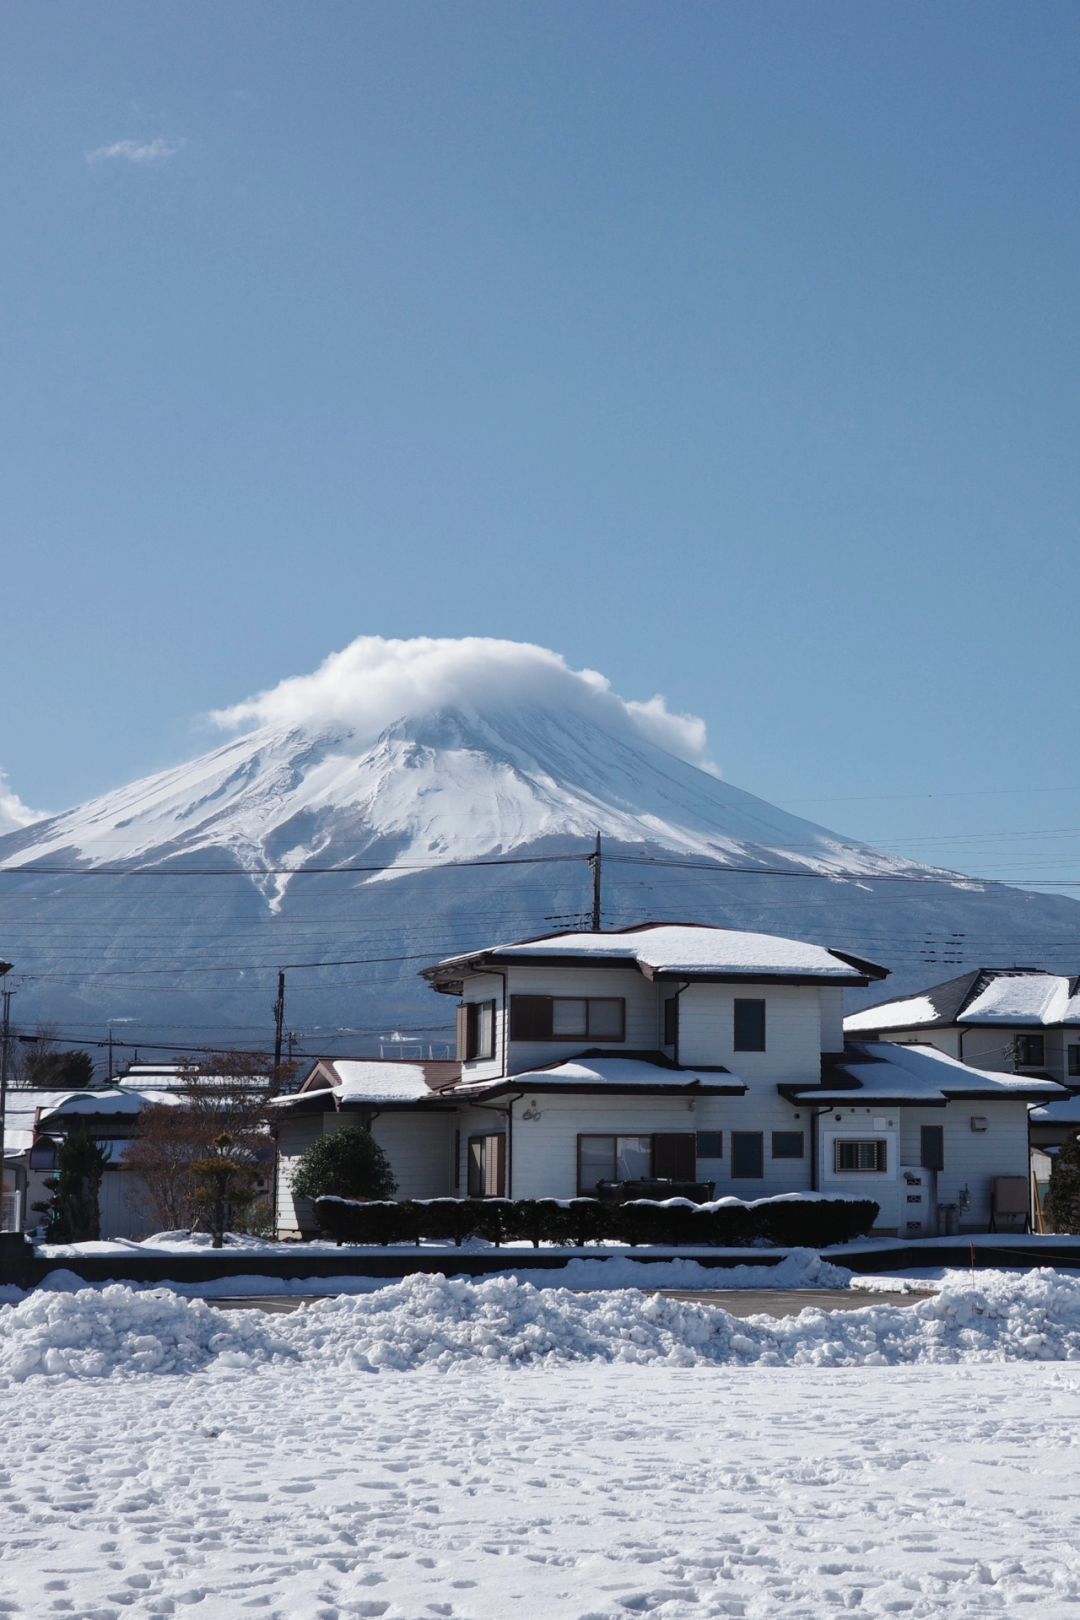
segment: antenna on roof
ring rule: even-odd
[[[594,851],[588,858],[588,863],[592,872],[592,900],[591,929],[594,933],[601,931],[601,866],[602,860],[600,831],[597,830]]]

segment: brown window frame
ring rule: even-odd
[[[714,1160],[724,1158],[724,1131],[715,1131],[697,1132],[698,1141],[697,1154],[697,1159]],[[703,1138],[715,1139],[718,1144],[718,1150],[715,1154],[707,1152],[701,1148],[700,1144]]]
[[[663,1002],[662,1025],[662,1043],[663,1047],[677,1048],[679,1037],[679,995],[668,996]]]
[[[1070,1077],[1080,1077],[1080,1045],[1070,1044],[1067,1048],[1067,1072]]]
[[[580,1040],[589,1040],[606,1044],[626,1043],[626,997],[604,996],[576,996],[524,995],[519,994],[510,996],[510,1040],[561,1043]],[[553,1033],[554,1005],[558,1001],[582,1002],[586,1010],[584,1030],[580,1033]],[[620,1010],[620,1031],[618,1035],[597,1034],[589,1030],[589,1008],[599,1002],[618,1005]],[[530,1022],[525,1032],[521,1030],[529,1012],[534,1013],[545,1011],[547,1033],[537,1033],[534,1024]]]
[[[1015,1038],[1016,1057],[1015,1061],[1018,1068],[1042,1067],[1045,1063],[1045,1037],[1040,1033],[1021,1032],[1017,1034]],[[1038,1056],[1022,1056],[1021,1054],[1029,1045],[1037,1048]]]
[[[775,1160],[797,1161],[805,1158],[805,1133],[801,1130],[774,1130],[771,1134],[771,1157]],[[778,1138],[798,1139],[799,1146],[797,1152],[779,1152],[777,1146]]]
[[[888,1174],[888,1139],[877,1137],[866,1138],[846,1137],[834,1137],[833,1174]],[[872,1166],[855,1164],[851,1165],[840,1164],[842,1149],[863,1148],[868,1146],[874,1147],[876,1163]]]
[[[457,1035],[457,1057],[460,1062],[482,1061],[494,1058],[496,1046],[496,1027],[497,1005],[495,998],[487,998],[481,1001],[463,1002],[458,1006]],[[490,1013],[490,1039],[487,1050],[480,1050],[481,1013],[486,1010]]]
[[[466,1157],[467,1195],[470,1199],[499,1198],[506,1196],[506,1134],[499,1132],[479,1132],[468,1135]],[[494,1144],[496,1192],[474,1191],[473,1160],[472,1149],[475,1143]],[[487,1163],[482,1159],[480,1165],[481,1173],[486,1184],[487,1178]]]

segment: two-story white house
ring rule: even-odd
[[[457,1002],[458,1064],[437,1066],[344,1061],[316,1066],[297,1095],[275,1101],[280,1149],[279,1227],[283,1234],[311,1229],[311,1213],[294,1207],[288,1185],[294,1160],[318,1133],[362,1119],[392,1158],[401,1197],[461,1196],[568,1197],[594,1195],[600,1181],[712,1182],[716,1195],[752,1199],[784,1192],[842,1192],[875,1197],[884,1230],[908,1230],[904,1171],[915,1165],[935,1172],[937,1198],[968,1192],[968,1224],[986,1224],[992,1177],[1027,1174],[1027,1103],[1062,1094],[1051,1082],[988,1075],[928,1049],[912,1055],[877,1042],[846,1047],[843,1032],[843,991],[885,978],[886,970],[842,951],[768,935],[694,925],[649,924],[615,931],[557,934],[476,951],[438,963],[423,974],[435,990]]]

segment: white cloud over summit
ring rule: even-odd
[[[0,769],[0,835],[20,829],[42,819],[42,813],[31,810],[10,787],[4,772]]]
[[[225,730],[267,725],[311,727],[346,723],[371,742],[395,721],[457,706],[482,712],[527,707],[577,710],[607,731],[635,734],[702,769],[719,774],[709,757],[705,722],[696,716],[672,713],[660,695],[643,701],[626,700],[613,691],[607,678],[592,670],[574,671],[558,653],[537,645],[481,637],[389,639],[364,635],[325,659],[313,673],[285,679],[273,687],[231,707],[213,712],[212,719]]]

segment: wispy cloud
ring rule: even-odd
[[[29,825],[44,817],[46,813],[33,810],[26,805],[11,788],[3,771],[0,769],[0,835]]]
[[[179,151],[182,141],[169,142],[160,136],[147,141],[124,140],[97,148],[86,153],[87,162],[93,164],[106,161],[121,160],[138,165],[150,165],[162,162],[173,156]]]

